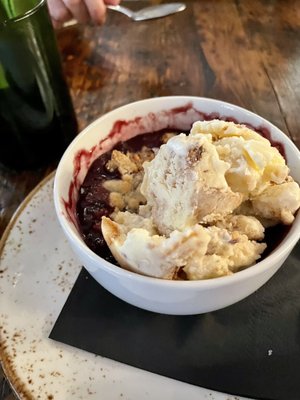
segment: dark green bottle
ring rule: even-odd
[[[55,35],[51,22],[47,6],[46,0],[0,0],[0,162],[14,168],[29,168],[41,166],[58,159],[77,132],[77,122],[68,89],[64,78]]]

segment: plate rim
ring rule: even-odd
[[[19,392],[21,393],[23,399],[30,400],[35,400],[25,389],[24,384],[16,374],[9,361],[9,357],[7,355],[5,350],[6,348],[4,339],[1,335],[1,330],[0,333],[0,363],[4,374],[4,378],[6,378],[15,396],[19,399],[21,399]],[[13,214],[6,227],[0,240],[0,261],[8,238],[11,231],[17,222],[19,217],[28,204],[34,196],[44,186],[55,176],[56,169],[47,175],[28,193],[19,205]]]

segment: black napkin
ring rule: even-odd
[[[105,290],[83,268],[58,319],[50,335],[52,339],[146,370],[192,384],[227,393],[260,399],[283,400],[300,400],[300,242],[285,263],[270,281],[251,296],[236,304],[219,311],[195,316],[171,316],[153,313],[139,309],[120,300]]]

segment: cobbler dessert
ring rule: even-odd
[[[300,187],[289,174],[289,169],[282,154],[267,138],[247,126],[215,119],[216,120],[195,122],[190,132],[163,131],[141,135],[117,145],[114,149],[98,158],[92,165],[81,187],[77,207],[78,220],[84,240],[91,249],[105,259],[131,271],[156,278],[196,280],[214,278],[229,275],[248,267],[273,250],[293,222],[295,214],[300,206]]]

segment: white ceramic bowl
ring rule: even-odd
[[[300,212],[297,216],[288,234],[276,249],[265,259],[250,267],[231,276],[199,281],[169,281],[147,277],[130,272],[104,260],[88,248],[82,239],[77,227],[75,213],[78,190],[92,162],[101,154],[109,150],[119,141],[147,132],[155,131],[168,127],[176,127],[183,130],[189,129],[192,122],[202,118],[203,114],[235,119],[238,122],[250,124],[254,127],[267,128],[272,139],[283,144],[292,176],[300,183],[300,153],[294,144],[276,127],[258,115],[236,106],[224,102],[211,99],[181,96],[148,99],[129,104],[112,111],[96,120],[74,139],[62,157],[55,176],[54,195],[57,216],[65,234],[79,260],[99,283],[113,294],[131,304],[144,309],[161,313],[180,315],[196,314],[213,311],[230,305],[248,296],[264,284],[281,266],[300,237]]]

